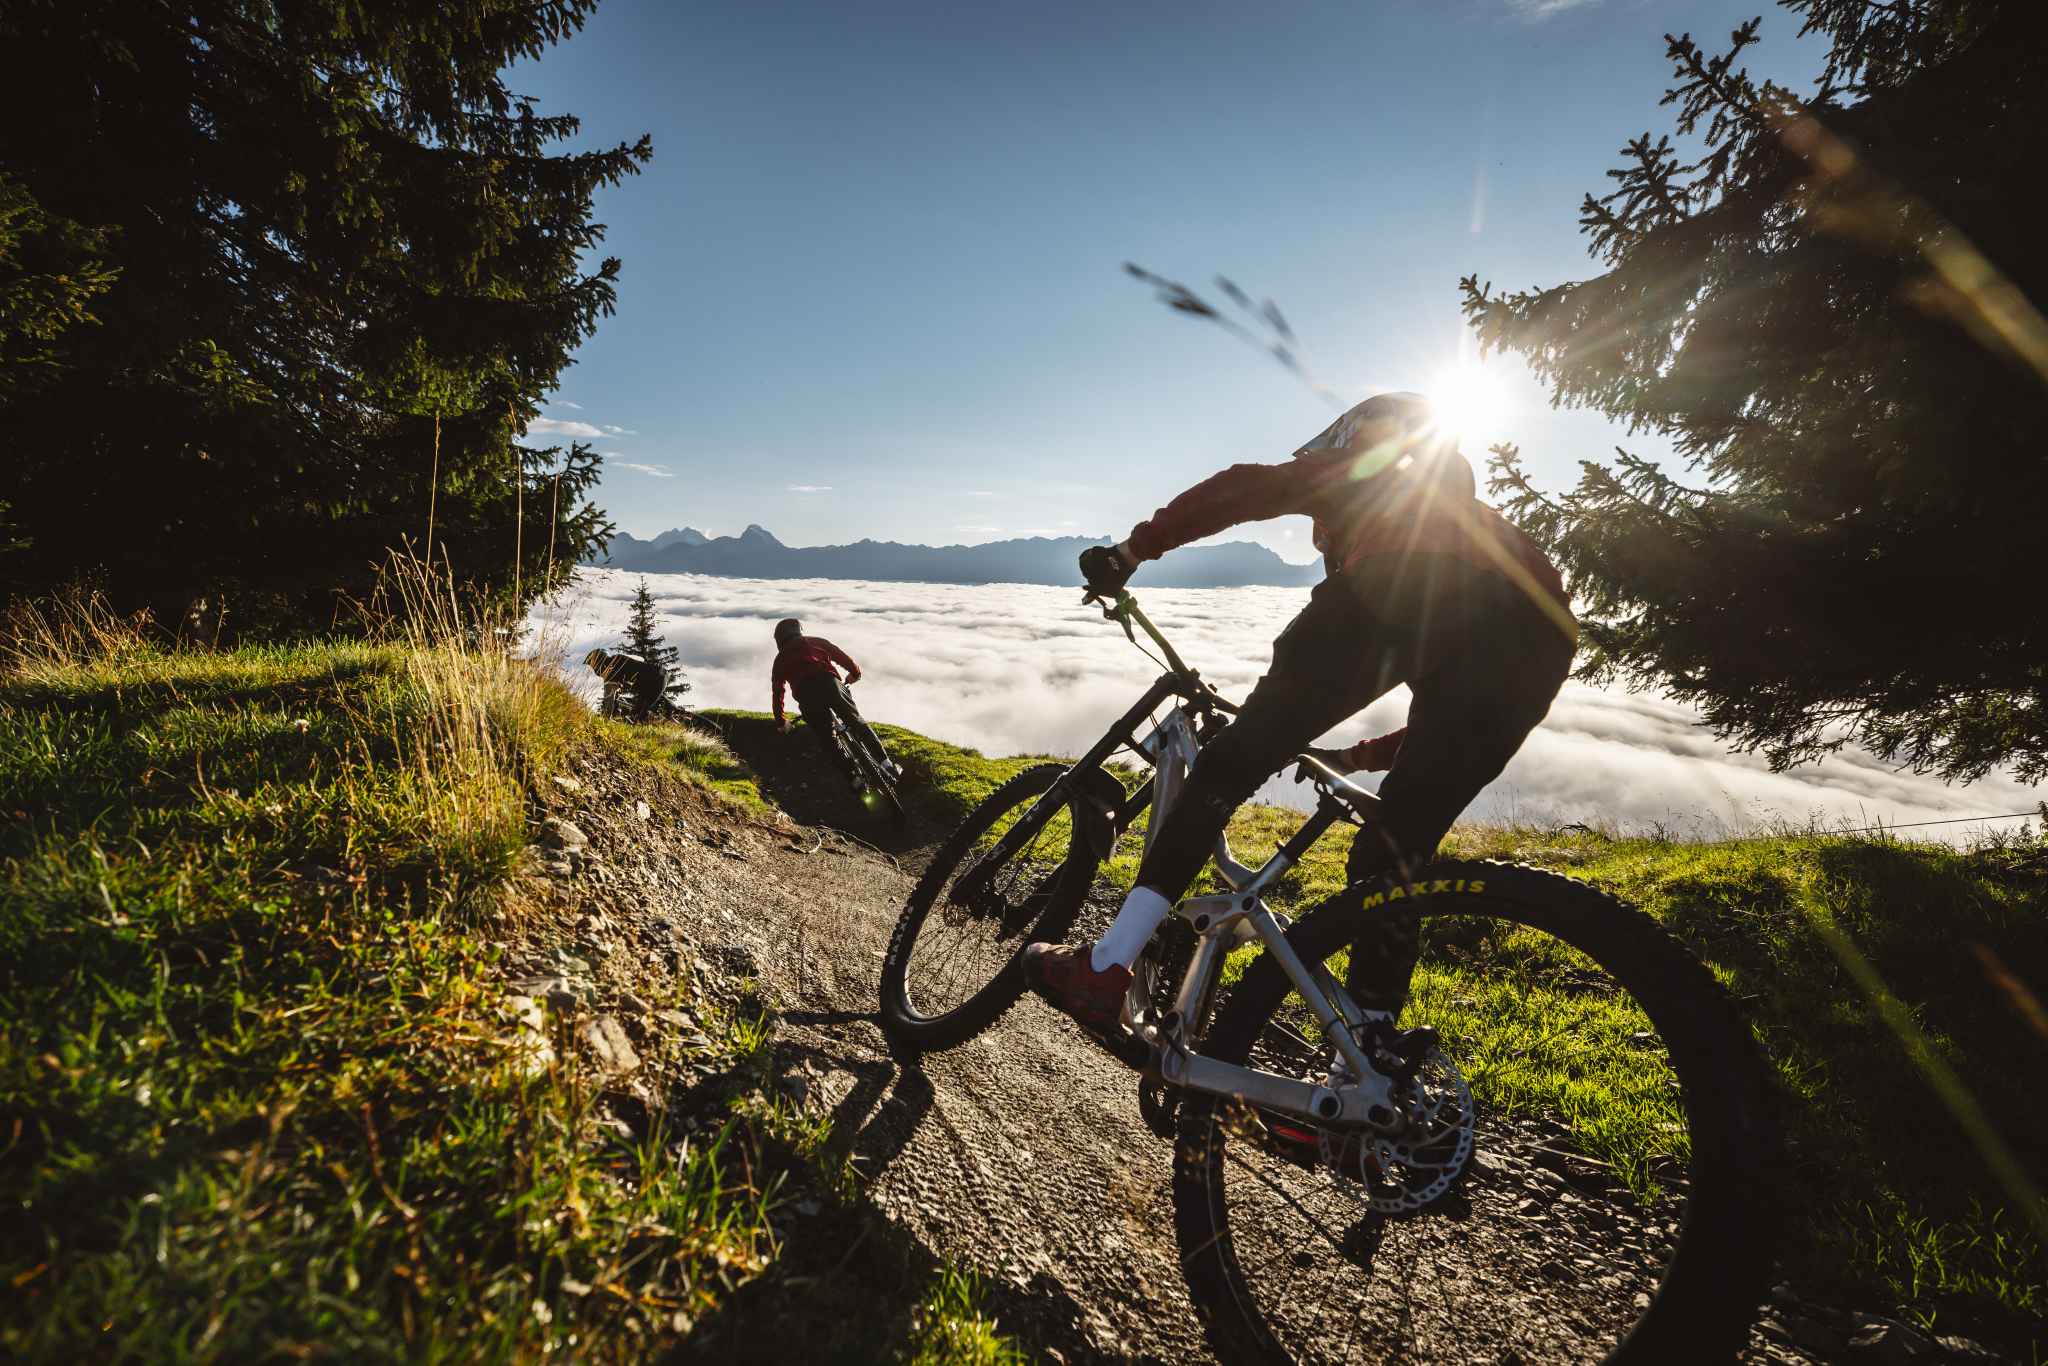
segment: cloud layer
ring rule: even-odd
[[[1081,753],[1143,690],[1159,672],[1073,590],[1021,585],[966,586],[810,580],[768,581],[646,574],[667,641],[678,648],[695,706],[767,708],[774,621],[794,614],[859,660],[867,676],[856,691],[864,713],[992,754]],[[2041,794],[1997,775],[1963,789],[1899,771],[1856,749],[1787,773],[1772,774],[1760,758],[1727,754],[1689,709],[1656,695],[1598,689],[1570,682],[1505,774],[1473,804],[1474,818],[1610,822],[1637,829],[1654,824],[1710,835],[1785,820],[1861,826],[2029,810]],[[1227,696],[1241,698],[1264,670],[1272,638],[1307,598],[1305,589],[1243,588],[1223,590],[1146,590],[1147,612],[1188,660]],[[639,574],[586,569],[553,605],[535,612],[536,639],[584,695],[595,695],[595,678],[573,664],[590,646],[617,642]],[[1401,688],[1325,738],[1345,742],[1400,725],[1408,703]],[[1267,796],[1285,801],[1295,790],[1275,782]]]

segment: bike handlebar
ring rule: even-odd
[[[1309,781],[1321,791],[1348,806],[1362,818],[1370,817],[1379,805],[1380,798],[1351,782],[1348,777],[1310,754],[1303,753],[1296,756],[1294,779],[1297,783]]]
[[[1134,622],[1162,651],[1169,670],[1184,680],[1209,704],[1228,715],[1236,715],[1241,709],[1220,695],[1180,658],[1171,643],[1140,609],[1134,596],[1125,588],[1108,589],[1086,585],[1082,605],[1098,605],[1107,619],[1118,622],[1135,645]]]

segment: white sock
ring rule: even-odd
[[[1091,956],[1091,967],[1099,973],[1112,965],[1130,968],[1172,908],[1172,903],[1163,895],[1150,887],[1139,885],[1128,894],[1112,926],[1094,946]]]

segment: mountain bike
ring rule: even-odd
[[[831,740],[838,752],[848,759],[856,776],[853,785],[856,796],[866,804],[878,803],[884,807],[894,825],[901,827],[907,823],[907,813],[897,791],[896,769],[885,754],[875,750],[858,738],[835,710],[830,714]]]
[[[1417,876],[1353,884],[1291,919],[1266,901],[1327,833],[1342,824],[1372,838],[1379,799],[1306,754],[1293,762],[1316,802],[1302,825],[1257,868],[1238,861],[1224,836],[1212,860],[1221,890],[1185,897],[1139,959],[1111,1052],[1139,1073],[1139,1108],[1157,1133],[1174,1141],[1174,1216],[1191,1297],[1222,1360],[1528,1359],[1558,1352],[1638,1363],[1730,1359],[1744,1340],[1769,1275],[1775,1227],[1765,1183],[1777,1155],[1763,1067],[1746,1027],[1709,970],[1653,920],[1582,882],[1522,865],[1472,860],[1437,861]],[[1128,592],[1087,596],[1137,644],[1136,627],[1157,646],[1165,672],[1078,762],[1028,767],[988,795],[940,849],[903,908],[882,967],[881,1021],[911,1049],[948,1048],[984,1032],[1023,994],[1022,947],[1067,936],[1101,869],[1128,837],[1148,839],[1179,795],[1202,746],[1237,710],[1189,668]],[[1464,1197],[1476,1145],[1535,1125],[1611,1175],[1629,1221],[1664,1232],[1622,1252],[1614,1300],[1582,1315],[1585,1341],[1569,1347],[1486,1309],[1552,1277],[1511,1238],[1480,1273],[1462,1272],[1437,1296],[1382,1292],[1375,1280],[1390,1258],[1411,1254],[1408,1270],[1450,1263],[1491,1242],[1462,1230],[1481,1206]],[[1408,917],[1424,945],[1403,1024],[1428,1020],[1441,1042],[1391,1077],[1375,1069],[1362,1048],[1364,1016],[1341,986],[1343,956],[1369,917]],[[1445,1312],[1476,1274],[1487,1283],[1472,1312]],[[1671,1249],[1658,1279],[1639,1263],[1661,1242]]]

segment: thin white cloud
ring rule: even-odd
[[[616,436],[629,436],[638,435],[637,431],[614,425],[604,425],[602,429],[603,433]]]
[[[832,486],[808,484],[794,484],[786,486],[786,491],[794,493],[805,494],[828,492],[832,491]]]
[[[1601,0],[1507,0],[1508,8],[1520,17],[1530,21],[1540,21],[1569,10],[1597,4]]]
[[[575,411],[581,411],[584,405],[571,401],[565,400],[553,400],[550,405]]]
[[[988,490],[968,490],[964,496],[978,498],[990,498],[998,496],[994,491]]]
[[[659,478],[673,478],[673,473],[664,466],[620,460],[615,460],[612,467],[631,471]]]
[[[528,425],[528,434],[568,436],[572,438],[595,439],[605,434],[595,425],[579,421],[541,417],[532,420]]]
[[[1156,669],[1069,589],[1046,586],[975,586],[811,580],[767,581],[649,573],[665,632],[694,686],[691,702],[706,707],[764,708],[774,647],[768,629],[780,616],[797,615],[867,666],[860,699],[867,714],[995,754],[1082,753],[1156,676]],[[1508,769],[1468,810],[1472,818],[1574,821],[1715,835],[1779,821],[1859,826],[2029,811],[2040,795],[1997,773],[1965,788],[1902,772],[1852,748],[1820,764],[1774,774],[1758,757],[1728,754],[1690,709],[1654,694],[1609,691],[1571,682]],[[1229,697],[1242,698],[1269,665],[1272,639],[1306,599],[1306,589],[1247,588],[1219,590],[1142,590],[1146,608],[1188,660]],[[585,650],[619,635],[639,574],[584,569],[576,586],[534,614],[538,638],[563,658],[574,686],[591,691],[596,679],[576,666]],[[1380,733],[1404,722],[1409,694],[1399,688],[1324,737],[1333,744]],[[1299,802],[1299,790],[1279,779],[1266,789],[1266,800]],[[1954,826],[1907,834],[1954,835],[1977,827]]]

